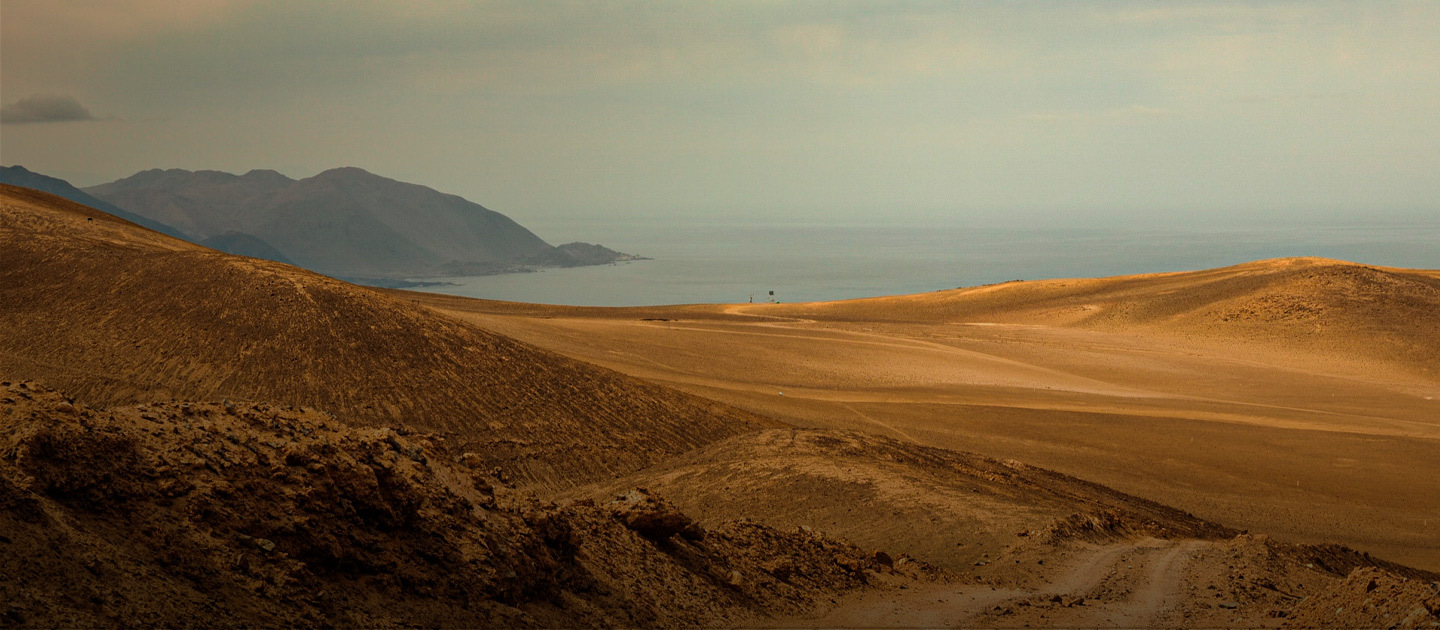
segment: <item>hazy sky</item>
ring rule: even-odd
[[[775,216],[796,220],[984,221],[1018,211],[1025,221],[1210,217],[1438,216],[1440,207],[1440,2],[1249,3],[959,2],[699,2],[536,2],[148,0],[4,0],[0,21],[0,160],[90,185],[154,167],[241,171],[269,167],[298,178],[344,164],[459,194],[523,221],[616,216]]]

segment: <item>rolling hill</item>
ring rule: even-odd
[[[1053,625],[1095,627],[1272,627],[1293,616],[1304,627],[1327,624],[1332,609],[1355,627],[1427,627],[1437,621],[1435,575],[1381,562],[1343,548],[1286,545],[1231,530],[1050,471],[852,433],[781,430],[741,436],[616,483],[624,490],[556,504],[517,491],[440,435],[357,427],[331,414],[258,403],[173,401],[102,409],[88,407],[34,382],[0,381],[0,561],[0,616],[7,625],[44,627],[200,624],[217,627],[290,626],[575,627],[917,627]],[[912,557],[840,541],[806,522],[871,538],[894,539],[916,534],[924,553],[979,558],[947,572]],[[699,522],[665,499],[679,494],[708,513]],[[622,484],[643,478],[666,484],[667,495]],[[760,521],[724,517],[737,511],[756,514]],[[766,524],[790,518],[798,527]],[[1070,517],[1046,518],[1079,507]]]
[[[94,405],[113,405],[177,398],[193,400],[245,399],[322,409],[368,424],[409,426],[452,436],[527,487],[554,488],[625,473],[717,439],[770,425],[759,417],[554,354],[373,291],[279,263],[223,254],[166,236],[48,194],[9,186],[0,188],[0,372],[11,378],[39,378]]]
[[[1435,575],[1315,539],[1355,540],[1425,566],[1433,547],[1422,526],[1434,481],[1414,471],[1430,454],[1432,425],[1416,415],[1431,403],[1380,383],[1278,369],[1247,355],[1245,364],[1122,332],[1225,340],[1241,324],[1277,334],[1264,343],[1285,345],[1319,321],[1326,330],[1382,338],[1427,322],[1431,273],[1373,269],[1330,261],[1272,261],[1196,274],[1056,282],[1037,294],[1023,283],[937,294],[852,303],[584,309],[514,305],[358,287],[284,264],[212,251],[43,192],[0,186],[0,543],[17,551],[3,556],[0,617],[13,625],[205,623],[225,625],[578,625],[1019,626],[1279,626],[1288,618],[1323,624],[1333,606],[1358,626],[1435,623]],[[1286,530],[1290,543],[1231,529],[1258,522]],[[1319,314],[1302,317],[1279,296],[1303,295]],[[1058,471],[1015,462],[1005,452],[1032,455]],[[1320,381],[1359,402],[1315,396]],[[1365,515],[1346,515],[1332,506],[1364,506]],[[510,335],[590,361],[566,358]],[[740,408],[790,420],[792,428]]]
[[[739,521],[699,528],[662,498],[637,491],[623,498],[555,506],[513,489],[436,436],[348,426],[343,418],[260,403],[176,402],[94,410],[33,382],[0,381],[0,575],[0,620],[7,627],[97,627],[201,625],[207,627],[695,627],[719,621],[752,627],[811,609],[842,594],[889,584],[925,584],[944,575],[917,563],[897,568],[852,545],[795,529],[784,531]]]
[[[197,244],[219,251],[236,255],[263,259],[293,265],[294,263],[273,247],[262,240],[250,235],[232,231],[200,240]]]
[[[774,429],[727,438],[622,478],[572,490],[568,493],[603,498],[632,487],[647,487],[674,501],[679,508],[706,523],[720,523],[742,515],[783,530],[804,525],[864,546],[900,552],[954,571],[968,571],[1005,552],[1021,532],[1035,531],[1038,538],[1057,523],[1072,520],[1087,525],[1074,532],[1100,537],[1147,534],[1170,538],[1221,539],[1240,533],[1174,509],[1067,476],[1012,461],[1000,461],[968,453],[932,448],[864,432],[811,429]]]
[[[167,224],[138,215],[99,199],[73,186],[64,180],[29,171],[22,166],[17,165],[5,167],[0,166],[0,184],[29,188],[49,193],[90,207],[173,237],[190,240],[185,233]]]
[[[1311,350],[1405,362],[1415,366],[1440,365],[1440,284],[1440,272],[1380,267],[1320,258],[1287,258],[1258,261],[1211,270],[1087,279],[1065,279],[1007,283],[913,295],[824,303],[783,305],[756,313],[824,320],[945,324],[964,323],[995,323],[1034,324],[1107,331],[1154,332],[1175,336],[1277,346],[1290,350]]]
[[[1022,282],[903,296],[826,303],[657,306],[627,309],[527,305],[404,292],[389,293],[541,347],[803,427],[871,432],[908,442],[1027,462],[1178,508],[1208,520],[1302,542],[1344,544],[1411,565],[1440,571],[1440,551],[1432,516],[1440,507],[1440,477],[1428,473],[1440,433],[1439,303],[1434,271],[1380,268],[1323,259],[1285,259],[1204,271],[1111,278]]]

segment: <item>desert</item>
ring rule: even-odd
[[[1330,260],[1285,259],[1201,272],[1102,279],[1015,283],[910,296],[833,303],[625,309],[591,309],[492,304],[409,294],[410,299],[556,351],[806,427],[860,430],[937,447],[970,450],[1045,466],[1236,526],[1313,542],[1340,542],[1435,570],[1440,559],[1434,528],[1440,479],[1430,473],[1440,407],[1435,319],[1440,310],[1440,277],[1433,271],[1382,269]]]
[[[0,0],[0,628],[869,629],[1440,629],[1440,115],[1440,2],[1256,2],[1252,0],[1061,2],[628,2],[553,0],[333,2],[325,0]]]
[[[877,300],[809,304],[703,305],[625,309],[550,307],[358,287],[282,264],[214,252],[42,192],[3,188],[4,326],[6,528],[7,574],[28,576],[7,586],[8,620],[23,625],[250,622],[471,625],[1004,626],[1026,625],[1184,626],[1313,624],[1383,583],[1385,598],[1364,597],[1358,623],[1425,625],[1435,618],[1434,478],[1423,473],[1435,438],[1431,340],[1416,336],[1439,293],[1437,274],[1321,260],[1266,261],[1194,274],[1010,284]],[[1154,312],[1153,294],[1190,296],[1183,311]],[[72,566],[91,578],[62,581]],[[1274,338],[1251,335],[1258,319]]]

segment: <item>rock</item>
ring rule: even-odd
[[[1219,602],[1218,607],[1226,609],[1237,609],[1239,605],[1237,602],[1229,601]]]
[[[727,582],[730,586],[738,588],[744,585],[745,581],[743,575],[737,570],[731,570],[728,575]]]
[[[258,538],[254,540],[256,546],[267,553],[273,551],[276,545],[273,541],[265,538]]]
[[[304,466],[310,464],[315,463],[316,459],[315,454],[310,449],[298,444],[291,443],[284,446],[281,454],[287,466]]]
[[[835,560],[836,564],[847,572],[854,573],[858,573],[864,569],[864,564],[862,560],[842,554],[835,554]]]
[[[789,558],[776,558],[762,564],[762,569],[767,573],[779,580],[786,581],[794,573],[795,567],[794,562]]]
[[[58,403],[54,406],[54,410],[57,412],[69,415],[74,415],[76,412],[74,406],[68,402],[63,401]]]
[[[889,554],[882,550],[876,550],[873,555],[873,559],[880,564],[886,566],[893,566],[893,560]]]
[[[470,469],[477,469],[481,467],[485,464],[484,458],[479,454],[472,452],[464,452],[459,459],[460,463]]]
[[[662,498],[650,494],[647,489],[637,488],[619,497],[608,506],[612,515],[628,528],[647,538],[654,540],[664,540],[678,533],[689,539],[703,538],[703,530],[688,517],[672,504]]]

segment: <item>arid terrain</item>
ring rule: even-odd
[[[0,574],[0,619],[36,627],[130,625],[980,627],[1066,626],[1435,627],[1440,624],[1440,476],[1433,471],[1439,427],[1440,274],[1312,259],[1266,261],[1213,271],[1092,280],[1024,282],[893,298],[819,304],[708,305],[623,309],[545,307],[362,288],[282,264],[213,252],[44,193],[0,186]]]
[[[1434,469],[1440,437],[1440,332],[1440,272],[1377,268],[1322,259],[1283,259],[1200,272],[1099,279],[1021,282],[900,297],[813,304],[712,305],[623,309],[555,307],[488,302],[414,293],[397,295],[542,347],[801,426],[864,431],[931,446],[977,452],[1046,467],[1169,505],[1229,526],[1311,543],[1341,543],[1416,566],[1440,570],[1440,476]]]
[[[385,429],[357,429],[328,414],[250,403],[166,403],[93,410],[32,382],[0,385],[0,566],[0,616],[8,626],[77,627],[153,625],[258,626],[335,625],[351,627],[438,626],[456,627],[687,626],[716,623],[753,624],[756,619],[791,616],[872,582],[919,587],[944,578],[944,573],[918,563],[885,563],[868,551],[803,530],[780,531],[743,521],[702,529],[661,499],[636,490],[601,502],[548,504],[516,491],[470,454],[449,452],[440,438]]]
[[[228,255],[151,232],[93,210],[46,195],[7,187],[0,208],[0,330],[0,371],[15,379],[38,379],[94,404],[126,404],[174,398],[192,400],[246,399],[322,409],[373,425],[400,425],[450,433],[496,465],[503,464],[522,486],[559,486],[628,472],[719,438],[776,423],[719,404],[559,356],[365,289],[283,264]]]

